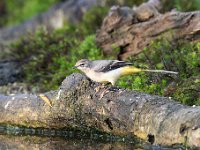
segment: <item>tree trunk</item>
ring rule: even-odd
[[[108,16],[104,20],[101,29],[97,33],[96,38],[96,42],[99,47],[103,49],[104,54],[109,55],[113,54],[113,47],[120,47],[120,52],[117,57],[122,60],[126,59],[131,56],[139,54],[143,49],[149,45],[151,41],[158,39],[162,37],[165,39],[172,41],[176,41],[182,39],[192,41],[200,41],[200,11],[190,12],[178,12],[174,10],[170,12],[163,14],[159,13],[161,6],[159,0],[149,0],[148,2],[141,5],[137,8],[133,9],[127,7],[123,7],[115,6],[111,8]]]
[[[185,143],[191,147],[200,147],[200,107],[196,106],[196,107],[185,106],[168,98],[150,95],[134,91],[122,89],[118,89],[114,87],[106,94],[102,98],[102,92],[106,89],[101,89],[96,93],[95,88],[99,86],[81,74],[72,74],[64,80],[59,90],[46,93],[44,94],[48,97],[52,104],[52,108],[48,105],[37,95],[27,94],[8,96],[0,95],[0,125],[11,124],[19,126],[31,127],[35,128],[39,127],[48,128],[60,129],[64,127],[70,128],[72,127],[84,129],[97,129],[104,132],[111,133],[115,135],[134,135],[155,144],[158,144],[170,146],[180,143]]]

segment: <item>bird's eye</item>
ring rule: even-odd
[[[81,67],[85,66],[83,65],[85,64],[80,64]]]

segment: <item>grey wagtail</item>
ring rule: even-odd
[[[133,66],[132,66],[133,64],[128,62],[115,60],[96,60],[92,61],[85,59],[81,59],[76,63],[74,67],[80,70],[86,74],[86,76],[90,78],[91,80],[102,83],[111,83],[113,86],[115,83],[120,77],[129,75],[140,72],[156,72],[163,73],[178,74],[178,72],[162,70],[156,70],[140,69]]]

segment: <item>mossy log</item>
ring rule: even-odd
[[[96,42],[100,48],[102,48],[104,54],[108,55],[112,55],[115,47],[119,47],[120,51],[118,54],[118,58],[122,60],[126,59],[131,56],[137,55],[154,40],[161,38],[161,37],[170,41],[184,40],[193,41],[200,41],[200,11],[188,12],[178,12],[174,10],[162,14],[159,12],[162,7],[159,0],[150,0],[146,3],[144,3],[138,7],[133,9],[128,7],[123,7],[115,6],[111,8],[109,14],[105,18],[102,24],[101,29],[98,30],[96,37]]]
[[[102,92],[106,89],[101,89],[96,92],[95,88],[100,85],[91,81],[85,76],[81,74],[72,74],[65,79],[62,83],[59,90],[55,91],[51,91],[44,94],[52,102],[52,107],[46,104],[38,95],[26,94],[16,95],[10,96],[0,95],[0,125],[15,125],[36,128],[40,127],[45,128],[61,129],[62,128],[80,128],[84,130],[93,129],[117,135],[134,135],[155,144],[170,146],[179,143],[186,144],[191,147],[200,147],[200,107],[198,106],[193,107],[185,106],[166,97],[155,96],[129,90],[115,88],[114,86],[111,90],[102,97]]]

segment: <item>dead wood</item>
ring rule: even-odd
[[[197,42],[195,41],[200,41],[200,11],[190,12],[178,12],[174,10],[170,12],[167,12],[163,14],[159,13],[159,11],[162,6],[159,0],[149,0],[148,2],[143,4],[138,7],[133,9],[128,7],[123,7],[115,6],[111,8],[109,13],[102,23],[101,29],[97,31],[96,39],[96,43],[97,43],[99,47],[103,49],[104,54],[109,55],[113,54],[113,47],[120,47],[120,53],[118,54],[118,58],[123,60],[128,58],[128,57],[136,55],[140,53],[143,49],[149,45],[151,41],[158,39],[162,37],[170,41],[185,40],[192,41]]]
[[[45,94],[50,100],[52,104],[52,108],[40,99],[38,95],[26,94],[16,95],[10,96],[0,95],[0,124],[5,125],[13,124],[13,125],[37,128],[38,127],[60,129],[64,127],[71,128],[79,128],[87,130],[90,129],[97,129],[101,131],[118,135],[135,135],[152,143],[171,146],[178,143],[186,143],[191,147],[200,147],[200,106],[195,107],[185,106],[168,98],[150,95],[134,91],[114,88],[101,99],[100,98],[104,88],[97,92],[94,90],[98,85],[91,81],[83,75],[79,74],[72,74],[64,80],[59,90],[46,93]]]

